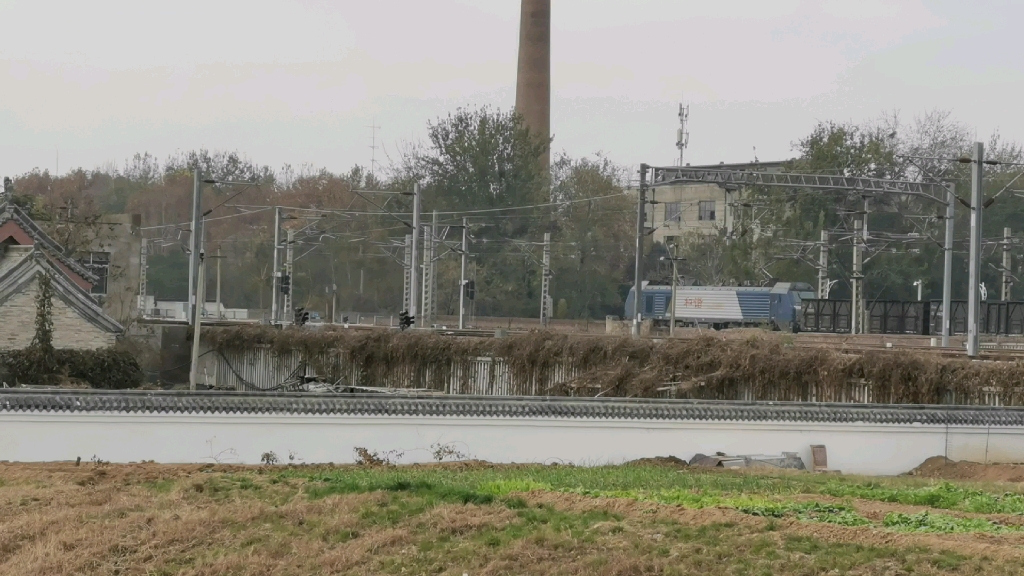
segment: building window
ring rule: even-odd
[[[681,202],[670,202],[665,204],[665,222],[674,222],[678,223],[681,222]]]
[[[97,277],[97,281],[92,288],[91,293],[95,295],[107,295],[107,281],[109,272],[110,260],[110,252],[92,252],[87,256],[79,261],[80,263]]]
[[[711,201],[700,201],[698,206],[699,210],[698,219],[701,221],[716,221],[716,201]]]

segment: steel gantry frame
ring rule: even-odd
[[[952,255],[953,248],[955,191],[952,184],[920,182],[863,177],[853,177],[829,175],[751,171],[743,170],[719,170],[673,166],[669,167],[657,167],[644,164],[641,168],[638,237],[642,237],[644,197],[648,187],[655,188],[692,183],[715,184],[727,190],[735,190],[742,187],[757,186],[847,191],[867,196],[887,194],[920,197],[946,207],[945,221],[943,302],[942,345],[948,348],[951,329],[948,312],[951,305]],[[643,246],[638,240],[637,255],[637,301],[639,301],[640,279],[639,263],[642,257]],[[634,311],[636,323],[639,317],[639,305]],[[861,295],[854,294],[854,312],[857,307],[856,298]],[[861,244],[867,235],[862,232]],[[854,250],[856,257],[860,244]],[[651,179],[647,180],[649,170]]]

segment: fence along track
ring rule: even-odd
[[[569,364],[556,364],[542,374],[536,370],[519,383],[503,358],[479,357],[453,365],[434,364],[422,367],[403,364],[396,366],[377,364],[368,373],[347,362],[342,352],[324,354],[307,361],[296,351],[279,354],[267,347],[255,347],[246,351],[211,354],[212,361],[207,362],[207,382],[217,388],[241,391],[277,391],[298,389],[302,382],[315,379],[343,386],[405,390],[428,390],[443,394],[502,397],[551,395],[553,387],[566,383],[569,396],[592,397],[602,392],[599,387],[577,382],[580,372]],[[813,385],[797,390],[785,386],[773,389],[758,388],[748,385],[738,385],[721,394],[705,395],[698,377],[697,385],[684,388],[669,383],[659,389],[660,398],[750,401],[879,404],[892,404],[896,400],[891,389],[887,394],[863,379],[851,379],[845,386],[835,389]],[[973,395],[959,395],[947,390],[940,403],[950,405],[1013,406],[1004,399],[1003,388],[983,388]]]

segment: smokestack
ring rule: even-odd
[[[516,100],[516,109],[524,118],[526,124],[534,134],[538,134],[547,141],[550,137],[550,50],[551,28],[551,0],[522,0]],[[542,156],[542,163],[546,171],[550,164],[550,150]]]

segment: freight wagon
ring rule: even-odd
[[[676,326],[700,326],[718,329],[767,326],[777,330],[798,331],[803,299],[815,299],[814,289],[808,284],[800,282],[781,282],[769,287],[676,286],[675,315]],[[652,319],[656,325],[668,325],[672,318],[671,286],[643,284],[641,312],[643,318]],[[625,317],[633,317],[635,289],[631,289],[626,301]]]

